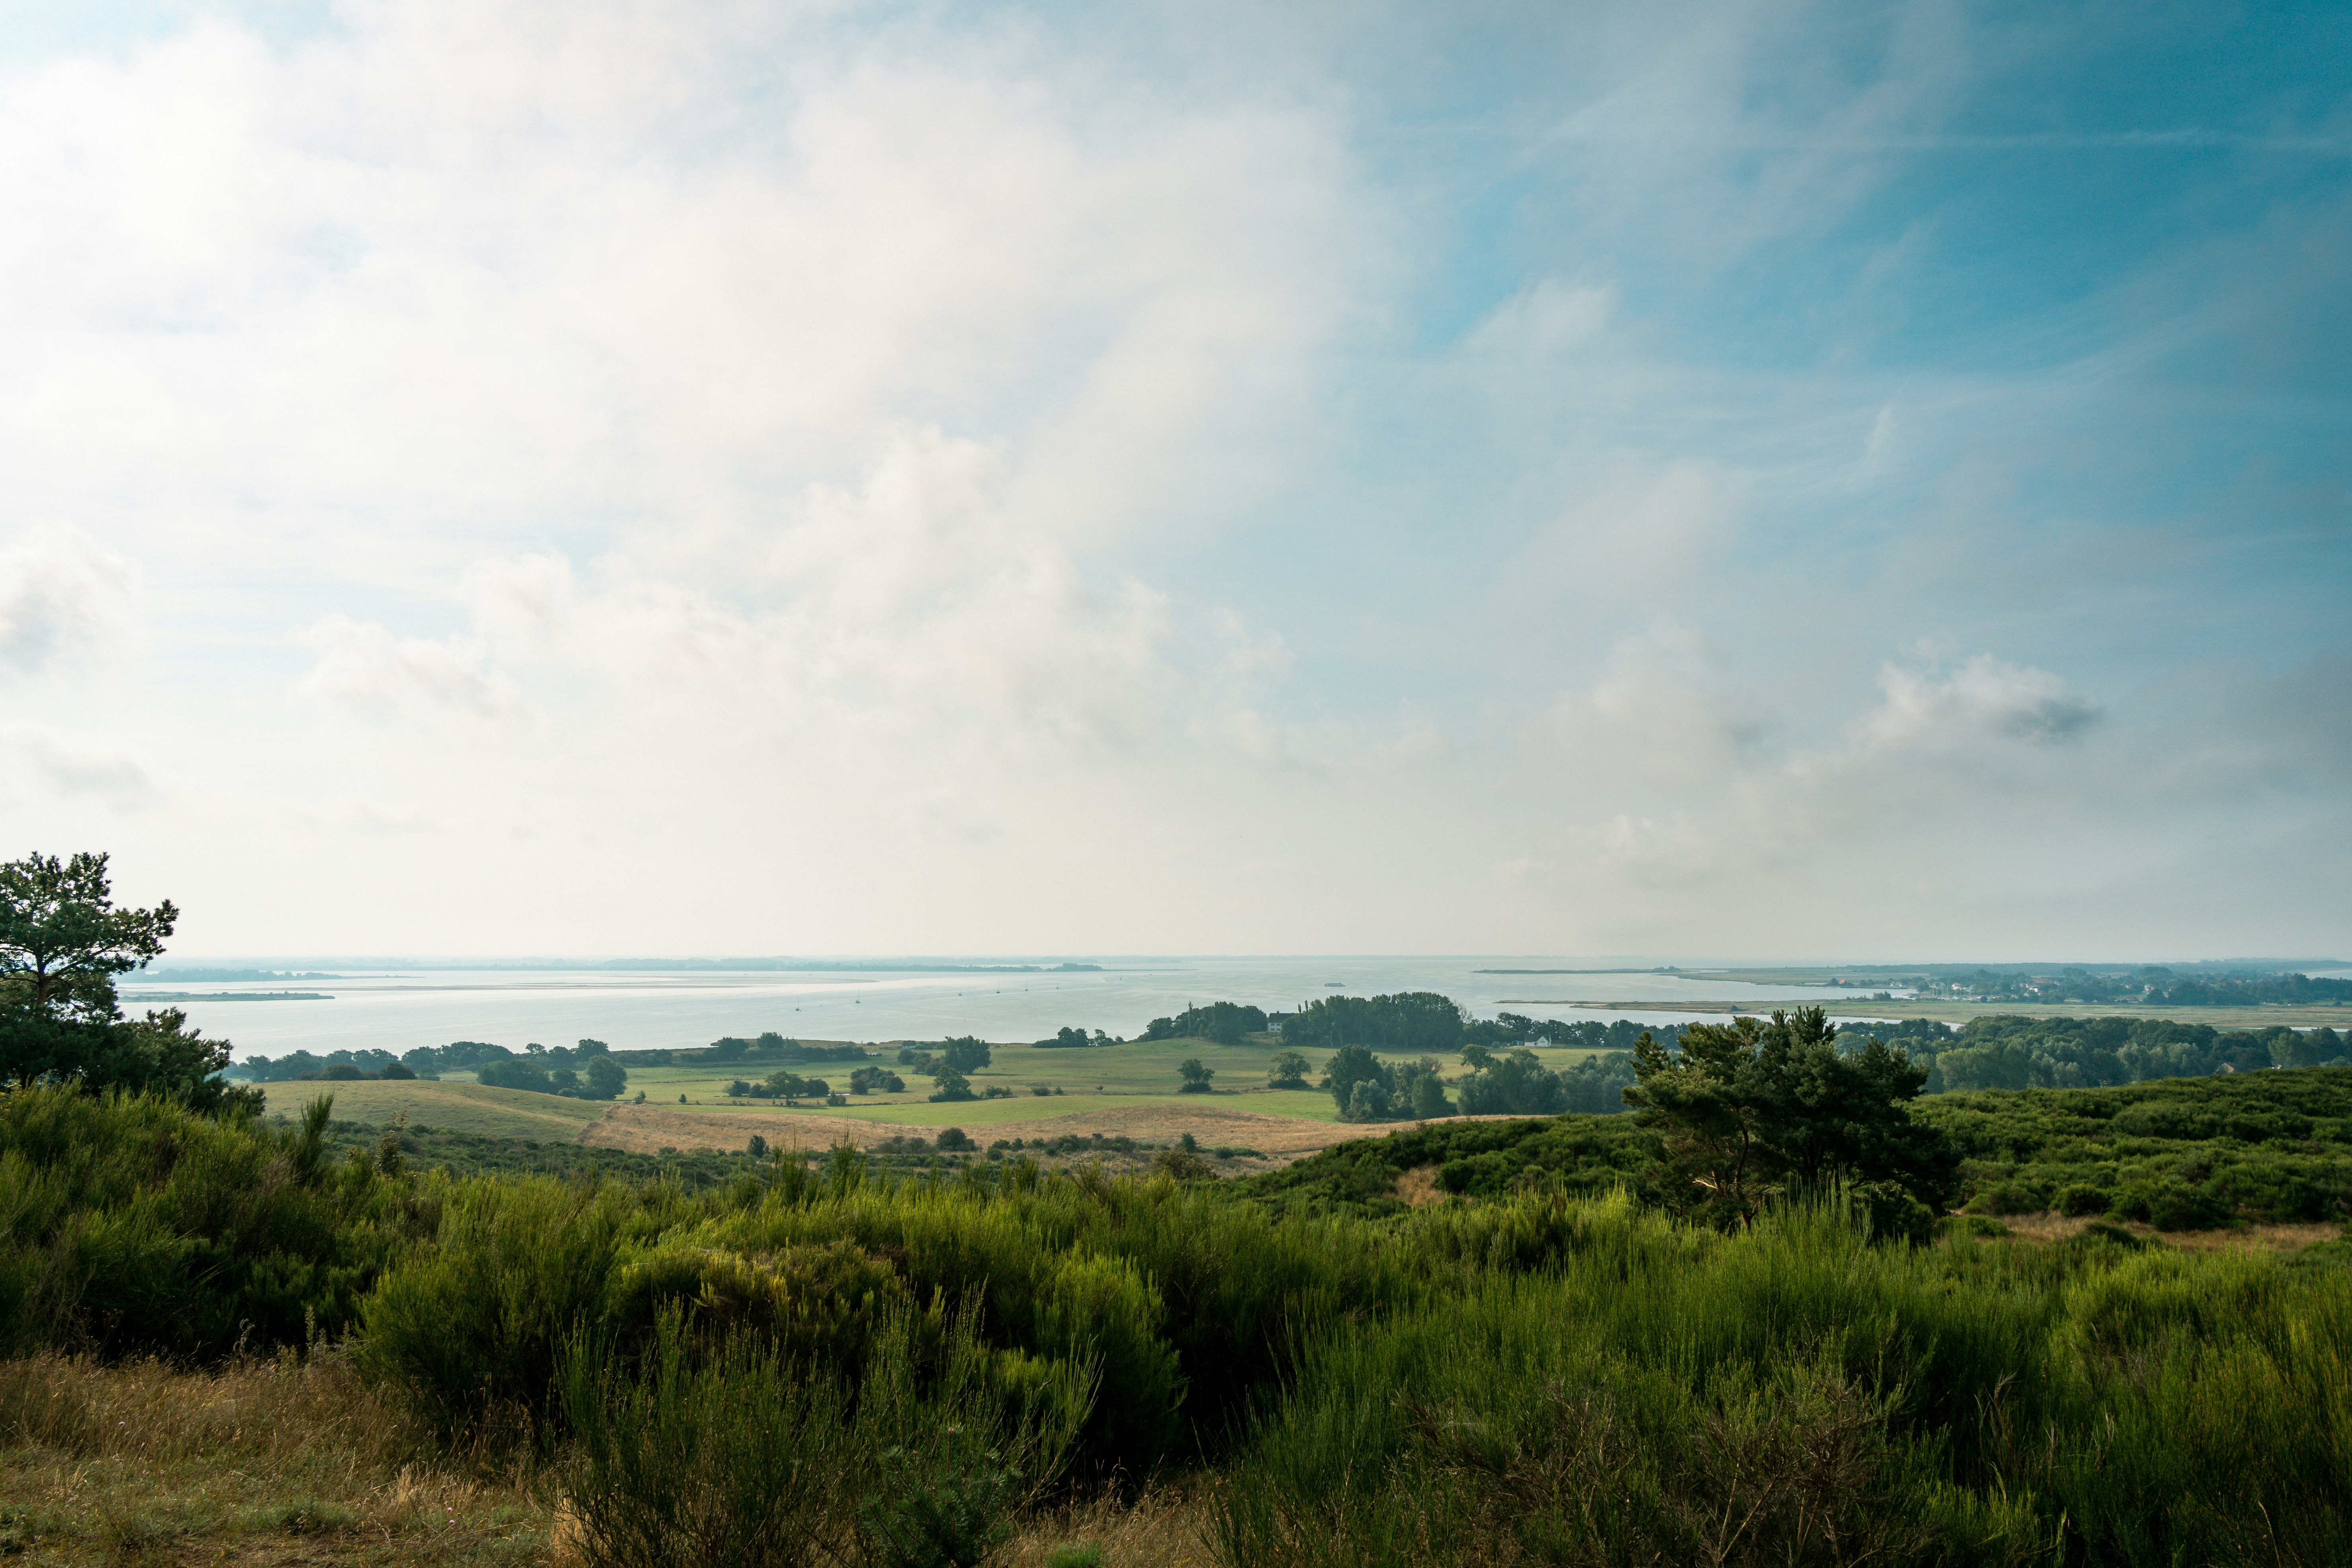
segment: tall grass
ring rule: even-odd
[[[219,1361],[237,1343],[318,1346],[355,1327],[356,1347],[333,1353],[432,1455],[555,1459],[596,1564],[788,1563],[843,1555],[906,1565],[975,1561],[1048,1486],[1064,1514],[1189,1473],[1217,1556],[1230,1564],[1782,1563],[2315,1564],[2352,1559],[2352,1278],[2339,1265],[2109,1245],[1872,1245],[1863,1217],[1834,1205],[1782,1208],[1736,1236],[1677,1226],[1630,1199],[1528,1191],[1380,1220],[1270,1213],[1216,1185],[982,1167],[891,1180],[848,1148],[690,1194],[676,1184],[417,1176],[325,1152],[323,1112],[296,1130],[205,1121],[163,1101],[31,1089],[0,1100],[0,1331],[17,1345]],[[32,1420],[20,1373],[0,1392],[0,1422]]]
[[[698,1345],[682,1309],[663,1309],[641,1366],[628,1373],[608,1346],[576,1336],[560,1374],[561,1405],[573,1440],[566,1491],[580,1522],[583,1556],[594,1568],[668,1568],[686,1563],[721,1568],[776,1568],[858,1556],[883,1568],[973,1568],[1011,1537],[1014,1515],[1056,1480],[1092,1401],[1091,1366],[1084,1362],[1048,1364],[988,1347],[977,1335],[972,1310],[926,1313],[903,1304],[883,1315],[863,1377],[854,1384],[787,1359],[770,1338],[729,1326],[713,1343]]]
[[[1618,1204],[1587,1210],[1590,1247],[1538,1274],[1495,1277],[1465,1294],[1332,1335],[1311,1352],[1295,1387],[1263,1400],[1214,1512],[1219,1556],[1233,1565],[1372,1563],[2335,1563],[2348,1560],[2345,1500],[2352,1495],[2352,1384],[2347,1382],[2347,1282],[2338,1274],[2301,1281],[2268,1260],[1870,1247],[1861,1221],[1832,1208],[1780,1212],[1744,1237],[1693,1242]]]

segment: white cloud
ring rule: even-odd
[[[561,556],[538,554],[481,562],[467,574],[460,592],[483,636],[511,657],[587,677],[625,701],[761,729],[814,722],[845,730],[982,734],[1005,744],[1046,738],[1129,744],[1157,726],[1189,679],[1175,668],[1168,601],[1133,580],[1092,584],[1069,551],[1015,521],[1004,508],[1003,458],[992,449],[927,430],[902,430],[858,488],[813,487],[722,591],[663,573],[695,563],[610,555],[581,573]]]
[[[158,787],[148,769],[127,750],[61,735],[43,727],[17,725],[0,730],[0,756],[14,763],[19,775],[48,795],[69,799],[85,798],[120,808],[145,805],[157,797]]]
[[[1948,350],[1888,333],[1945,242],[1915,223],[1861,267],[1850,244],[1807,251],[1895,178],[1890,144],[1937,132],[1986,57],[1934,0],[1853,26],[1853,56],[1820,57],[1804,7],[1751,6],[1728,18],[1630,5],[1518,20],[1554,57],[1496,76],[1549,84],[1429,134],[1426,61],[1458,40],[1425,17],[1188,16],[1191,66],[1048,16],[618,0],[356,0],[307,41],[280,46],[213,21],[105,54],[0,66],[0,433],[13,516],[74,517],[121,555],[62,532],[0,552],[0,662],[12,670],[12,778],[61,814],[74,798],[157,801],[143,854],[213,862],[205,901],[264,946],[298,898],[251,892],[288,821],[317,828],[299,875],[363,890],[303,939],[394,950],[441,930],[456,877],[520,891],[474,902],[447,940],[490,947],[799,948],[1687,946],[1755,929],[1807,952],[1957,898],[2000,914],[2002,883],[2098,886],[2263,800],[2340,818],[2341,671],[2277,685],[2269,720],[2244,713],[2245,672],[2214,677],[2213,723],[2163,730],[2075,599],[2181,568],[2056,557],[2021,458],[2103,476],[2077,418],[2121,373],[1938,374]],[[66,740],[91,703],[173,763],[166,793],[130,757]],[[1817,889],[1902,876],[1906,898],[1823,910]],[[149,661],[75,661],[132,626],[130,560]],[[1973,363],[2074,353],[1989,330]],[[1880,655],[1927,629],[1948,652],[1883,668]],[[1324,39],[1267,65],[1260,28]],[[1799,881],[1812,898],[1801,935],[1775,904]],[[375,721],[287,724],[289,689],[319,713]]]
[[[453,719],[503,724],[520,718],[524,709],[512,682],[484,667],[481,647],[462,637],[436,640],[399,637],[382,626],[331,613],[314,623],[298,639],[318,656],[297,690],[329,709],[373,718],[399,718],[430,722]]]
[[[1987,654],[1978,654],[1942,681],[1889,663],[1882,668],[1878,681],[1883,699],[1879,708],[1864,721],[1864,734],[1872,746],[1913,746],[1943,751],[1995,741],[2019,741],[2049,746],[2076,740],[2099,721],[2100,707],[2070,689],[2061,678],[2043,670],[2010,665]]]
[[[128,562],[74,529],[53,527],[27,531],[0,549],[0,667],[27,674],[66,658],[100,649],[122,638],[129,627],[132,574]]]
[[[1575,285],[1558,279],[1545,278],[1507,300],[1474,329],[1467,340],[1467,347],[1484,353],[1549,356],[1585,345],[1606,331],[1618,308],[1618,291],[1614,286]]]
[[[1556,732],[1572,745],[1599,749],[1622,757],[1628,767],[1651,772],[1735,767],[1760,741],[1767,726],[1752,698],[1735,689],[1723,650],[1696,626],[1673,617],[1661,617],[1643,632],[1620,639],[1611,647],[1602,668],[1586,689],[1560,702],[1551,715]]]

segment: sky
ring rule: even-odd
[[[1678,4],[954,5],[725,0],[127,0],[0,6],[0,852],[109,850],[121,896],[184,909],[173,954],[1631,953],[1772,959],[2152,959],[2352,953],[2352,11],[2340,5]]]

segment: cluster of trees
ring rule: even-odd
[[[1311,1064],[1305,1055],[1296,1050],[1286,1049],[1276,1054],[1269,1066],[1268,1087],[1279,1089],[1308,1088]]]
[[[375,1048],[339,1049],[321,1056],[301,1049],[276,1058],[257,1054],[225,1068],[227,1077],[255,1083],[302,1080],[346,1081],[390,1077],[403,1079],[438,1077],[437,1070],[420,1070],[388,1051]]]
[[[897,1054],[897,1065],[911,1068],[919,1074],[929,1077],[940,1066],[961,1074],[973,1073],[990,1066],[993,1056],[989,1043],[975,1037],[967,1036],[950,1038],[938,1043],[936,1050],[923,1042],[902,1043]]]
[[[442,1047],[417,1047],[395,1058],[391,1052],[376,1048],[340,1049],[322,1056],[300,1049],[275,1058],[257,1054],[226,1068],[226,1076],[254,1083],[410,1079],[436,1079],[447,1073],[472,1071],[486,1085],[599,1100],[616,1098],[626,1076],[604,1041],[583,1037],[572,1048],[528,1044],[520,1054],[489,1042],[457,1041]]]
[[[1462,1046],[1466,1012],[1446,996],[1431,993],[1406,993],[1366,998],[1343,996],[1320,998],[1285,1019],[1282,1031],[1286,1046],[1333,1049],[1354,1045],[1390,1054],[1418,1053],[1451,1054]]]
[[[1256,1006],[1220,1001],[1204,1006],[1190,1006],[1175,1016],[1152,1019],[1141,1038],[1147,1040],[1182,1038],[1200,1038],[1228,1046],[1240,1044],[1245,1035],[1265,1032],[1268,1026],[1267,1014]]]
[[[758,1057],[791,1062],[846,1062],[865,1059],[869,1053],[858,1045],[826,1046],[805,1043],[770,1030],[751,1038],[727,1037],[714,1041],[698,1054],[701,1060],[709,1062],[730,1062]]]
[[[260,1108],[260,1090],[231,1087],[220,1076],[231,1058],[229,1041],[203,1038],[177,1007],[148,1012],[141,1019],[125,1018],[119,1006],[115,979],[159,957],[179,914],[168,900],[147,910],[114,906],[106,855],[81,853],[64,859],[37,853],[0,866],[0,1081],[21,1088],[50,1081],[168,1093],[198,1109]]]
[[[780,1069],[756,1083],[738,1079],[730,1084],[726,1093],[730,1098],[827,1099],[833,1092],[830,1083],[822,1079],[805,1078],[788,1069]],[[859,1069],[867,1073],[876,1069]]]
[[[1915,1045],[1910,1054],[1927,1072],[1928,1093],[1992,1089],[2112,1087],[2166,1079],[2255,1071],[2267,1068],[2345,1065],[2352,1044],[2332,1027],[2301,1030],[2280,1026],[2257,1030],[2222,1031],[2205,1025],[2122,1017],[2036,1018],[2008,1016],[1972,1019],[1949,1041]]]
[[[1324,1088],[1332,1095],[1343,1121],[1370,1121],[1441,1117],[1454,1113],[1441,1078],[1442,1063],[1426,1056],[1403,1063],[1384,1063],[1364,1046],[1350,1045],[1340,1047],[1326,1063]]]
[[[526,1046],[524,1054],[485,1061],[475,1068],[477,1081],[485,1085],[593,1100],[612,1100],[623,1093],[627,1075],[602,1041],[583,1039],[576,1050],[549,1049],[535,1043]]]
[[[902,1045],[898,1054],[898,1063],[933,1079],[934,1090],[928,1098],[932,1102],[954,1102],[1010,1096],[1010,1089],[992,1087],[982,1092],[974,1091],[967,1076],[990,1066],[992,1055],[990,1044],[975,1037],[966,1036],[941,1040],[937,1052],[912,1043]]]
[[[2161,964],[2095,969],[2070,965],[2045,972],[2020,966],[1963,968],[1953,966],[1906,977],[1890,977],[1885,983],[1905,986],[1923,995],[1945,995],[1979,1000],[2100,1005],[2122,1003],[2183,1007],[2266,1005],[2341,1005],[2352,1002],[2352,979],[2313,978],[2300,972],[2205,969],[2182,973]]]
[[[2264,1005],[2340,1005],[2352,1003],[2352,979],[2312,978],[2297,972],[2266,976],[2202,978],[2191,976],[2168,980],[2150,989],[2145,1000],[2158,1005],[2179,1006]]]
[[[1084,1029],[1064,1026],[1054,1037],[1034,1042],[1035,1048],[1085,1048],[1125,1043],[1122,1039],[1113,1037],[1098,1028],[1090,1035]]]
[[[1607,1052],[1631,1052],[1639,1036],[1646,1031],[1671,1042],[1680,1026],[1646,1026],[1627,1018],[1569,1020],[1538,1019],[1504,1011],[1491,1020],[1469,1020],[1463,1026],[1463,1044],[1495,1047],[1506,1046],[1543,1046]]]

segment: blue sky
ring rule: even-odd
[[[843,4],[156,4],[11,10],[0,30],[0,816],[28,847],[112,847],[127,889],[188,906],[186,952],[1630,952],[1748,957],[2159,957],[2352,951],[2352,17],[2328,7],[1839,5],[946,7]]]

